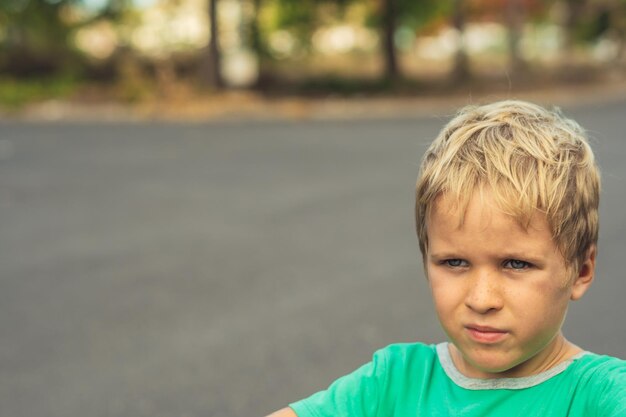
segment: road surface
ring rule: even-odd
[[[0,415],[9,417],[182,416],[238,417],[264,415],[327,385],[330,381],[367,361],[375,350],[390,343],[417,340],[433,343],[444,339],[433,312],[413,230],[413,187],[421,154],[448,117],[444,114],[396,120],[219,123],[207,124],[0,124]],[[593,289],[571,308],[564,333],[587,350],[626,357],[626,279],[623,265],[626,247],[626,101],[564,109],[588,129],[604,175],[599,265]]]

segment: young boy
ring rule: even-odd
[[[276,413],[271,417],[476,416],[626,416],[626,361],[587,352],[564,338],[561,329],[570,300],[580,300],[593,281],[598,233],[599,172],[582,129],[575,122],[533,104],[519,101],[505,101],[479,107],[464,108],[442,131],[424,155],[417,184],[416,215],[419,243],[436,311],[450,342],[436,345],[412,344],[392,345],[377,352],[370,363],[334,382],[329,388]]]

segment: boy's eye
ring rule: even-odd
[[[504,266],[507,268],[518,270],[524,269],[530,267],[530,265],[528,262],[514,259],[510,259],[505,262]]]
[[[466,262],[460,259],[449,259],[444,261],[444,264],[451,267],[459,267],[466,266]]]

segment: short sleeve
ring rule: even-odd
[[[355,371],[338,379],[330,385],[328,389],[319,392],[305,399],[289,405],[299,417],[377,417],[378,410],[381,394],[384,390],[387,363],[385,351],[381,350],[375,353],[371,362],[364,365]]]
[[[603,375],[597,386],[599,393],[598,397],[600,398],[597,415],[604,417],[622,417],[626,416],[626,361],[614,359],[602,365]]]

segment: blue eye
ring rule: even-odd
[[[448,259],[443,262],[448,266],[453,267],[458,267],[465,266],[465,261],[464,261],[460,259]]]
[[[505,267],[517,270],[525,269],[531,266],[531,264],[525,261],[524,261],[513,259],[509,260],[507,260],[504,265]]]

